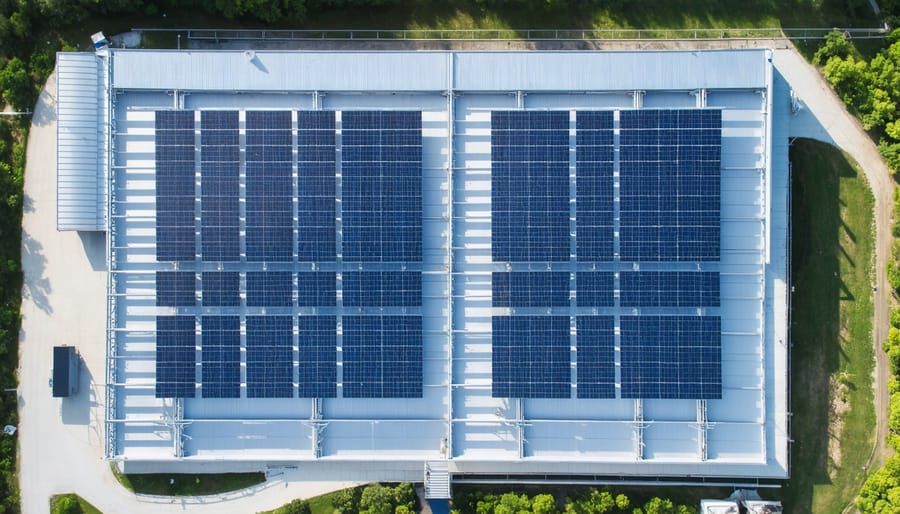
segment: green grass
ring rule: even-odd
[[[333,491],[335,492],[328,493],[308,499],[309,504],[312,514],[334,514],[334,510],[332,500],[339,491]],[[261,512],[258,514],[274,514],[278,512],[278,508],[274,509],[275,510]]]
[[[101,511],[85,500],[76,494],[72,493],[68,493],[70,494],[55,495],[50,498],[50,511],[53,512],[60,500],[67,497],[74,498],[79,504],[83,514],[102,514]]]
[[[165,13],[157,11],[110,17],[94,17],[63,32],[68,41],[79,41],[83,47],[90,44],[88,35],[95,30],[103,30],[110,35],[133,28],[222,28],[313,29],[401,29],[424,30],[480,29],[503,30],[514,35],[524,36],[518,29],[662,29],[839,27],[875,27],[880,25],[866,2],[858,2],[858,6],[850,8],[844,0],[649,0],[589,2],[552,0],[543,1],[495,2],[479,0],[460,0],[453,2],[430,0],[397,1],[376,7],[348,7],[308,11],[304,20],[287,20],[266,24],[251,19],[231,20],[190,9],[167,9]],[[174,48],[176,44],[175,36],[159,37],[153,35],[145,45],[149,47]]]
[[[838,513],[853,500],[866,475],[863,468],[873,446],[875,421],[872,378],[874,363],[872,336],[873,303],[871,291],[874,248],[873,217],[874,200],[863,175],[842,153],[828,145],[808,140],[797,140],[790,151],[793,164],[793,278],[796,289],[793,296],[792,359],[792,477],[784,491],[786,513]],[[837,404],[843,411],[842,426],[837,433],[830,391],[838,396]],[[840,444],[840,459],[833,459],[829,449],[830,439],[838,437]]]
[[[265,474],[260,472],[250,473],[200,474],[123,474],[118,472],[113,464],[111,468],[116,479],[127,489],[138,494],[145,494],[175,496],[185,496],[217,494],[247,488],[265,482]]]

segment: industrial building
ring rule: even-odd
[[[788,477],[789,174],[786,127],[791,95],[774,77],[769,49],[702,51],[323,52],[319,51],[121,50],[103,48],[94,53],[58,54],[58,229],[107,232],[109,269],[105,455],[131,471],[176,470],[209,463],[233,463],[235,470],[285,466],[341,466],[369,462],[420,481],[426,469],[433,498],[449,493],[449,479],[516,480],[756,480]]]

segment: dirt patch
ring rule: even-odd
[[[849,395],[849,387],[843,375],[839,375],[830,377],[829,384],[830,397],[831,399],[829,413],[829,427],[828,432],[829,436],[828,449],[828,474],[830,478],[834,479],[841,464],[841,438],[844,426],[844,415],[850,410]]]

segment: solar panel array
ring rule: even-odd
[[[157,306],[175,314],[157,316],[157,397],[235,398],[350,397],[369,398],[418,397],[422,396],[422,286],[420,269],[422,260],[421,112],[160,111],[156,113],[157,260],[175,269],[156,272]],[[339,355],[343,355],[344,377],[338,375]]]
[[[620,252],[622,260],[637,261],[719,261],[721,110],[636,110],[620,112]]]
[[[583,111],[508,111],[492,113],[492,258],[510,271],[495,271],[492,276],[493,307],[510,310],[493,315],[493,397],[568,398],[572,388],[570,370],[574,365],[577,398],[668,398],[705,399],[721,397],[720,319],[716,314],[720,303],[719,272],[707,270],[719,260],[721,110],[683,110]],[[575,363],[570,362],[570,346],[575,348]],[[683,263],[696,263],[688,272]]]

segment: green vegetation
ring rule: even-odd
[[[406,514],[418,511],[417,498],[413,486],[409,483],[401,483],[393,485],[373,483],[368,485],[345,489],[319,496],[306,500],[295,500],[274,510],[259,514],[323,514],[344,513],[377,514]]]
[[[793,296],[792,373],[792,477],[784,491],[785,511],[795,513],[841,512],[856,495],[865,476],[864,466],[873,446],[874,415],[872,380],[874,353],[871,340],[873,311],[871,283],[874,252],[873,215],[874,200],[863,175],[839,151],[828,145],[808,140],[797,140],[790,151],[793,164],[793,263],[792,280],[796,288]]]
[[[823,65],[824,74],[844,102],[860,119],[864,127],[878,142],[878,147],[888,166],[895,174],[900,172],[900,106],[900,30],[895,30],[888,38],[890,45],[868,60],[861,56],[854,46],[837,30],[826,37],[826,44],[816,52],[813,59],[814,63]]]
[[[178,496],[205,495],[222,493],[250,487],[265,482],[265,474],[260,472],[248,473],[203,474],[121,474],[111,465],[112,472],[117,480],[127,489],[138,494],[144,494]]]
[[[433,0],[69,0],[11,0],[0,3],[0,99],[5,107],[25,112],[34,106],[39,90],[53,68],[55,51],[89,45],[89,33],[101,28],[111,35],[136,26],[181,27],[265,26],[271,28],[501,29],[539,28],[613,29],[617,28],[670,29],[837,26],[878,26],[865,0],[633,0],[548,0],[541,2],[526,0],[461,0],[450,3]],[[0,314],[0,389],[15,388],[22,278],[20,259],[25,144],[30,119],[26,117],[0,117]],[[869,95],[851,92],[849,98],[861,101],[859,113],[868,115],[873,127],[884,125],[885,154],[893,162],[900,160],[896,122],[891,126],[889,103],[898,101],[889,86],[883,86],[887,96],[877,92]],[[16,437],[0,437],[0,512],[18,512],[18,486],[16,474]],[[0,424],[17,424],[16,394],[0,395]],[[866,63],[865,69],[886,73],[873,84],[896,84],[887,62],[897,56],[890,50],[881,61]],[[881,0],[880,6],[890,19],[900,13],[900,0]],[[149,45],[176,46],[172,35],[153,35],[146,40]],[[857,73],[859,65],[834,62],[833,75]],[[862,375],[849,374],[856,385],[849,397],[865,389],[860,383]],[[836,54],[846,62],[850,55]]]
[[[555,513],[580,514],[628,513],[633,514],[695,514],[700,497],[716,493],[708,489],[703,490],[704,494],[687,500],[686,504],[679,504],[671,499],[657,496],[644,498],[647,494],[646,489],[640,494],[630,497],[625,493],[602,489],[577,487],[547,492],[547,488],[531,490],[531,488],[518,488],[514,490],[496,490],[468,487],[461,487],[454,491],[453,512],[460,514],[551,514]],[[652,493],[661,494],[657,489]]]
[[[57,495],[53,496],[50,500],[50,510],[52,514],[102,514],[97,508],[76,494],[70,493],[71,494]]]

